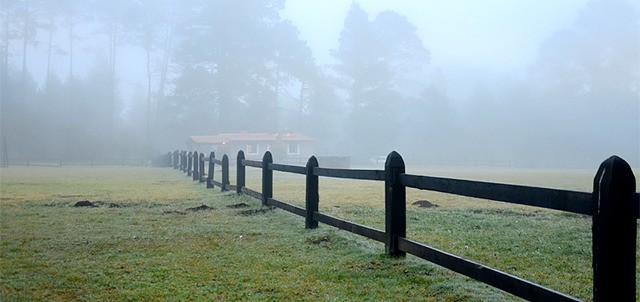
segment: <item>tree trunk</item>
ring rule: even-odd
[[[4,31],[3,40],[3,49],[1,66],[0,73],[0,91],[2,100],[6,100],[7,94],[8,61],[9,53],[9,35],[10,15],[9,10],[5,8],[5,15],[3,27],[3,33]]]
[[[29,27],[31,26],[31,13],[29,7],[29,2],[25,2],[25,10],[23,18],[22,31],[22,69],[21,84],[22,86],[20,90],[21,92],[21,97],[22,101],[26,102],[27,94],[27,73],[28,75],[27,66],[27,59],[28,45],[30,41]]]
[[[164,95],[166,83],[166,80],[170,58],[171,51],[172,35],[172,29],[170,26],[167,30],[165,40],[165,44],[161,68],[160,73],[160,77],[158,89],[158,100],[161,101],[164,99]]]
[[[150,64],[151,57],[151,46],[148,42],[145,48],[146,52],[146,59],[147,81],[147,89],[146,124],[146,144],[145,157],[151,153],[151,127],[150,123],[151,117],[151,88],[152,76]]]
[[[74,31],[74,23],[73,16],[69,16],[69,25],[68,23],[69,29],[69,82],[70,84],[73,78],[73,51]]]
[[[113,137],[113,128],[115,112],[115,101],[116,79],[116,60],[117,38],[117,25],[114,20],[111,20],[110,37],[109,41],[110,45],[109,60],[110,76],[108,92],[109,94],[109,98],[107,122],[107,141],[111,141]]]
[[[52,40],[53,42],[54,23],[54,19],[53,16],[52,16],[50,21],[48,30],[49,30],[48,46],[47,55],[47,65],[46,78],[46,82],[47,90],[48,90],[50,86],[51,66],[51,58],[53,45]]]

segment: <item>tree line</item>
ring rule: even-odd
[[[1,131],[12,157],[72,159],[153,154],[183,144],[189,135],[234,132],[274,132],[287,129],[317,137],[319,152],[364,157],[385,154],[394,148],[406,155],[444,161],[459,159],[540,163],[548,160],[598,163],[610,153],[622,152],[632,164],[637,163],[638,136],[640,55],[638,7],[627,1],[592,1],[587,4],[568,28],[559,29],[542,43],[525,76],[475,81],[466,99],[455,99],[450,91],[461,88],[450,84],[447,70],[430,65],[431,54],[408,18],[390,10],[371,16],[354,2],[347,13],[336,49],[332,50],[334,65],[320,65],[294,25],[280,16],[285,0],[99,1],[60,0],[54,1],[2,0],[2,47],[0,51]],[[131,71],[125,49],[135,49],[145,78],[126,99],[122,92],[122,75]],[[34,52],[46,54],[46,62],[37,67],[46,75],[42,84],[34,80],[28,67]],[[89,52],[94,56],[85,74],[78,74],[79,55]],[[63,61],[66,70],[54,70]]]

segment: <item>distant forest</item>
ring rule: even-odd
[[[319,155],[346,155],[364,159],[397,150],[407,159],[428,163],[491,162],[528,166],[595,167],[610,154],[620,155],[636,167],[640,166],[640,21],[639,8],[624,1],[590,1],[567,28],[560,28],[540,45],[537,56],[523,77],[506,77],[490,85],[478,78],[467,99],[455,99],[450,92],[459,89],[448,81],[445,70],[430,65],[431,53],[406,17],[389,10],[370,17],[355,1],[346,15],[337,48],[331,51],[336,64],[319,66],[294,24],[280,16],[285,0],[196,0],[180,1],[158,0],[55,0],[1,0],[0,11],[0,131],[10,158],[57,159],[146,158],[183,147],[189,135],[215,134],[241,131],[256,132],[296,131],[316,138]],[[126,99],[122,93],[122,75],[132,71],[123,58],[125,47],[138,49],[146,78]],[[46,53],[47,61],[38,68],[47,76],[43,83],[36,82],[27,66],[34,52]],[[93,52],[94,59],[86,74],[75,75],[78,53]],[[53,65],[64,61],[65,70],[53,70]]]

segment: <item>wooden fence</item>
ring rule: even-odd
[[[594,177],[593,193],[534,187],[406,174],[403,158],[394,151],[387,156],[384,170],[340,169],[319,167],[316,157],[312,156],[304,167],[274,163],[270,151],[264,154],[262,161],[246,160],[243,151],[239,151],[236,158],[236,185],[231,185],[229,178],[229,159],[226,154],[220,159],[216,159],[213,151],[207,156],[199,152],[174,151],[171,158],[174,169],[179,169],[195,180],[206,184],[208,188],[220,187],[222,191],[233,191],[260,199],[263,205],[274,206],[305,218],[305,228],[317,228],[320,222],[384,243],[386,253],[395,257],[411,254],[527,300],[534,301],[580,301],[575,298],[529,281],[406,238],[406,187],[557,210],[592,216],[593,286],[593,301],[636,301],[636,243],[637,221],[640,216],[640,194],[635,191],[635,177],[629,165],[621,158],[613,156],[604,161]],[[385,229],[381,230],[348,221],[319,212],[319,177],[383,181],[385,188]],[[273,199],[273,171],[306,175],[305,208]],[[262,169],[262,187],[260,192],[245,187],[245,167]],[[221,166],[222,176],[220,181],[214,179],[215,164]],[[208,171],[204,170],[208,161]]]
[[[94,159],[76,160],[42,159],[14,159],[6,161],[0,161],[0,167],[18,166],[33,167],[49,167],[80,166],[88,166],[92,167],[99,166],[145,166],[145,160],[142,158],[113,158],[109,159]],[[170,158],[169,156],[169,162],[171,163]]]

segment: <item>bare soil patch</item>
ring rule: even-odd
[[[99,207],[93,203],[87,200],[83,200],[85,201],[80,201],[75,203],[74,206],[75,207]]]
[[[411,204],[422,208],[427,208],[438,207],[438,205],[432,203],[426,200],[419,200],[414,202]]]
[[[120,208],[123,206],[118,204],[102,201],[98,201],[92,202],[87,200],[83,200],[83,201],[76,202],[73,207],[101,207],[116,208]]]
[[[206,206],[207,205],[201,205],[201,206],[185,209],[188,211],[194,211],[192,212],[200,211],[204,211],[213,210],[214,208]]]
[[[163,211],[163,214],[167,215],[172,214],[182,215],[186,215],[187,213],[179,211],[175,211],[176,210],[172,211]]]
[[[325,236],[311,237],[313,238],[307,238],[307,242],[313,244],[319,244],[331,242],[331,237],[327,235],[323,235]]]

